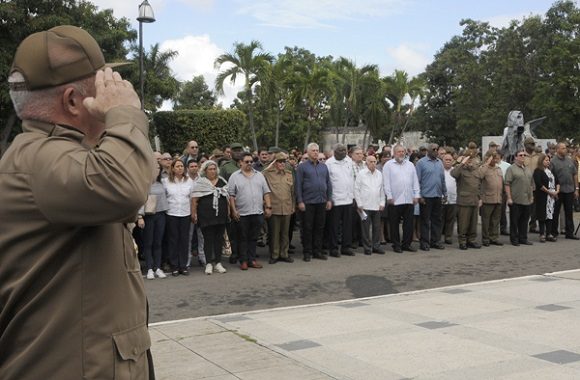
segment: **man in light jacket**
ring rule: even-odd
[[[365,256],[373,253],[384,254],[385,252],[380,246],[380,219],[385,203],[382,174],[376,169],[377,163],[377,158],[373,155],[369,155],[366,159],[366,168],[360,171],[356,179],[354,193],[359,215],[361,219],[361,233]]]

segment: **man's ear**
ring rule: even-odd
[[[73,87],[69,87],[65,89],[65,90],[62,96],[62,100],[63,110],[67,113],[72,116],[79,116],[81,112],[81,107],[83,107],[82,103],[83,99],[78,91]]]

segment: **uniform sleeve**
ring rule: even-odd
[[[505,186],[507,186],[511,187],[511,183],[513,179],[512,169],[511,166],[507,169],[505,179]]]
[[[35,160],[35,171],[31,177],[31,188],[38,207],[48,220],[55,224],[96,225],[122,222],[134,217],[140,207],[145,203],[151,182],[152,164],[152,151],[148,137],[148,122],[144,113],[135,107],[121,106],[108,111],[105,117],[106,130],[97,147],[89,149],[78,142],[62,136],[48,136],[37,149]]]

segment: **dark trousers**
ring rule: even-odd
[[[393,248],[410,247],[412,242],[413,234],[413,222],[414,204],[403,204],[401,205],[388,205],[389,210],[388,211],[390,227],[390,234]],[[403,219],[403,237],[402,242],[400,237],[399,226],[401,218]]]
[[[501,204],[483,204],[481,209],[482,231],[482,243],[488,243],[492,241],[497,241],[499,237],[499,227],[501,215]]]
[[[507,210],[507,198],[505,192],[504,192],[502,196],[501,214],[500,219],[500,231],[501,233],[509,231],[508,230],[508,224],[506,212]]]
[[[532,206],[513,203],[510,207],[510,239],[512,243],[524,242],[528,240],[528,228],[530,208],[534,206]]]
[[[348,244],[353,246],[355,249],[361,241],[361,220],[358,214],[358,206],[356,205],[356,201],[350,206],[351,214],[352,226],[351,231],[351,242]],[[347,248],[348,247],[343,241],[343,247]]]
[[[434,198],[424,198],[424,203],[420,205],[421,231],[421,245],[429,245],[439,243],[441,236],[442,220],[441,197],[436,197]]]
[[[457,204],[447,204],[442,206],[442,234],[445,238],[445,240],[451,240],[453,235],[453,231],[457,217]]]
[[[268,233],[269,251],[271,259],[288,258],[289,240],[289,228],[291,217],[291,215],[272,215],[268,220]]]
[[[204,244],[204,251],[206,259],[206,263],[216,264],[221,262],[222,251],[224,239],[225,224],[219,224],[203,227],[201,227],[201,231],[203,236]]]
[[[458,226],[458,244],[474,243],[476,241],[477,227],[478,210],[478,206],[468,206],[458,205],[458,216],[457,220]]]
[[[553,220],[551,219],[548,219],[544,220],[538,220],[539,226],[539,234],[543,236],[547,235],[545,234],[551,235]]]
[[[322,254],[322,245],[324,230],[326,215],[326,203],[320,203],[316,204],[306,204],[302,219],[303,229],[303,249],[304,257],[309,257],[313,254],[318,255]]]
[[[167,215],[166,218],[169,243],[169,258],[173,270],[186,270],[187,263],[189,254],[188,250],[189,242],[189,233],[191,221],[190,216],[180,217]]]
[[[143,248],[147,269],[151,269],[155,270],[161,267],[162,247],[163,237],[165,232],[166,218],[165,212],[159,212],[154,214],[146,214],[144,217],[145,226],[143,230]]]
[[[239,223],[240,229],[239,244],[240,262],[251,262],[256,260],[256,250],[257,240],[261,230],[264,219],[263,214],[254,214],[252,215],[241,216]]]
[[[361,234],[363,246],[365,251],[371,251],[374,249],[380,249],[380,220],[381,212],[377,210],[378,211],[368,210],[364,210],[367,215],[367,219],[361,222]]]
[[[239,261],[240,257],[241,257],[239,240],[240,242],[240,223],[233,220],[226,225],[227,232],[230,243],[232,253],[231,254],[229,261],[233,264]]]
[[[558,228],[561,205],[563,205],[565,218],[565,236],[569,237],[574,235],[573,207],[574,205],[574,193],[559,193],[558,198],[555,203],[555,207],[553,216],[552,233],[553,237],[558,235]]]
[[[333,206],[330,212],[330,219],[326,222],[330,224],[329,248],[333,251],[338,250],[339,239],[340,231],[342,231],[341,245],[342,249],[349,249],[352,243],[353,221],[352,208],[352,204]]]

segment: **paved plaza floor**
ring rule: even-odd
[[[157,379],[209,379],[213,380],[240,379],[288,379],[307,380],[330,379],[512,379],[580,379],[580,270],[553,273],[337,302],[222,315],[153,324],[150,329]]]

